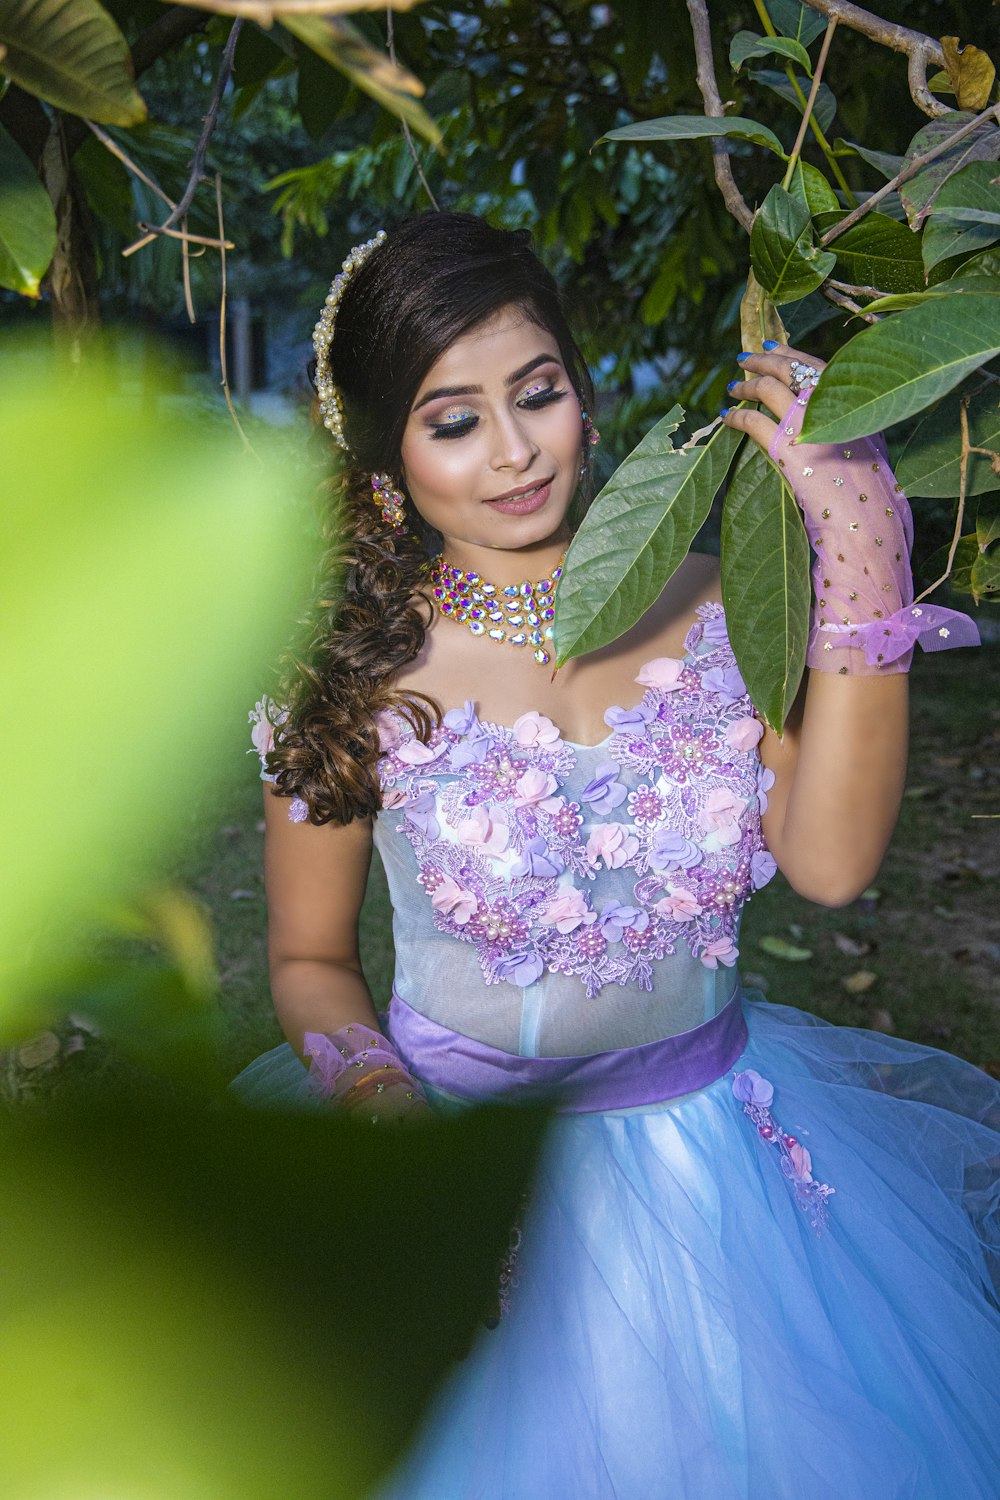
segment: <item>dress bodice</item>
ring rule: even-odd
[[[473,701],[450,711],[425,743],[401,714],[380,715],[382,810],[375,822],[375,842],[386,871],[393,906],[397,991],[408,1004],[444,1025],[504,1050],[533,1055],[582,1054],[646,1043],[697,1026],[721,1009],[734,989],[740,909],[751,892],[773,876],[775,865],[763,842],[760,819],[773,776],[758,760],[761,731],[729,644],[721,604],[701,604],[681,658],[656,658],[635,679],[644,691],[639,703],[607,709],[608,737],[593,747],[569,742],[543,714],[528,711],[509,726],[480,721]]]

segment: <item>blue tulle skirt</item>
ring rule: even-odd
[[[1000,1085],[972,1066],[940,1051],[869,1032],[832,1026],[796,1009],[748,1000],[749,1045],[734,1070],[696,1094],[666,1107],[557,1117],[527,1212],[508,1310],[443,1386],[418,1441],[378,1500],[997,1500],[1000,1490]],[[735,1072],[759,1074],[774,1087],[767,1115],[811,1154],[812,1179],[835,1190],[825,1201],[800,1192],[773,1137],[763,1136],[732,1088]],[[285,1048],[242,1075],[245,1097],[302,1100],[302,1069]]]

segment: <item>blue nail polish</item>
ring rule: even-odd
[[[719,414],[720,418],[726,416],[732,410],[728,407],[720,408]]]
[[[737,386],[740,382],[735,380],[728,383],[726,387],[727,392],[732,392]]]
[[[749,359],[752,353],[744,351],[737,355],[737,362],[742,363]]]
[[[763,341],[762,347],[765,351],[769,352],[777,347],[778,347],[778,341],[771,339],[767,339]]]

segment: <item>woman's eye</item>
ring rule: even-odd
[[[537,409],[560,399],[565,395],[567,391],[558,389],[547,383],[529,388],[523,392],[518,401],[518,405],[532,409]]]
[[[457,413],[446,416],[443,422],[433,424],[432,439],[447,439],[461,436],[472,430],[478,420],[477,416],[466,413]]]

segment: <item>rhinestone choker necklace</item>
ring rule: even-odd
[[[432,595],[441,613],[466,625],[472,634],[517,647],[532,646],[535,662],[542,666],[549,664],[551,658],[544,642],[551,641],[556,587],[562,572],[562,558],[550,577],[501,587],[485,581],[478,573],[466,571],[446,563],[440,555],[433,563],[431,573]]]

